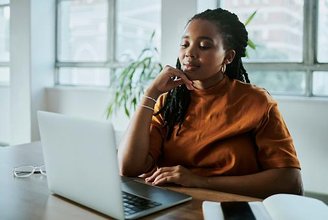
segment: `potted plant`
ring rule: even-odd
[[[114,96],[109,104],[107,108],[107,118],[113,115],[113,113],[120,109],[124,108],[125,114],[130,118],[130,113],[136,109],[137,104],[148,85],[151,80],[162,70],[162,66],[159,62],[159,56],[158,49],[154,46],[153,41],[155,34],[155,30],[150,37],[149,44],[140,52],[139,56],[135,60],[131,62],[114,76],[114,82],[115,92]]]

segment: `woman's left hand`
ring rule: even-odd
[[[153,184],[154,185],[159,185],[167,183],[173,183],[187,187],[197,187],[199,181],[202,181],[202,177],[194,174],[191,171],[180,165],[176,165],[178,166],[168,167],[163,167],[159,168],[149,177],[145,179],[145,181]]]

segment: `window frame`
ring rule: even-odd
[[[305,83],[305,93],[298,95],[293,95],[291,96],[314,97],[328,97],[328,95],[313,95],[313,72],[318,71],[328,71],[328,63],[319,63],[317,59],[318,30],[318,24],[319,2],[318,0],[308,1],[304,0],[303,9],[303,45],[303,57],[302,62],[245,62],[244,64],[245,68],[249,71],[300,71],[305,72],[306,76]],[[272,94],[277,95],[287,95],[289,94],[274,93]],[[220,5],[220,1],[218,0],[218,5]]]
[[[55,26],[56,33],[55,40],[55,78],[54,76],[55,85],[60,85],[71,86],[74,84],[61,84],[59,78],[59,74],[60,68],[107,68],[109,69],[108,73],[110,74],[109,79],[112,71],[113,73],[117,68],[124,67],[125,63],[120,63],[115,60],[116,44],[116,38],[115,34],[116,32],[116,20],[117,22],[116,15],[117,5],[115,0],[108,0],[108,7],[107,30],[107,54],[105,62],[93,61],[85,61],[81,62],[77,61],[75,62],[59,61],[58,56],[58,47],[59,41],[58,43],[59,37],[58,38],[59,30],[59,21],[60,17],[58,16],[59,8],[59,4],[64,1],[72,1],[70,0],[56,0],[56,10],[55,15],[56,13]],[[108,82],[109,86],[111,82]],[[78,87],[79,85],[73,85]],[[101,87],[100,85],[95,87]]]
[[[309,1],[304,0],[303,3],[304,10],[303,11],[303,56],[302,62],[244,62],[245,68],[249,71],[300,71],[304,72],[306,76],[305,83],[305,93],[298,95],[293,95],[291,96],[312,97],[328,97],[328,95],[313,95],[313,72],[318,71],[328,71],[328,63],[325,62],[319,63],[317,59],[318,29],[319,0]],[[59,62],[57,57],[58,43],[58,18],[58,6],[61,1],[69,1],[67,0],[56,0],[56,44],[55,48],[56,52],[55,73],[55,85],[64,85],[59,83],[59,69],[63,67],[80,68],[78,67],[87,68],[107,68],[109,69],[108,73],[110,74],[109,79],[111,79],[111,75],[116,68],[124,67],[125,63],[122,63],[115,60],[116,44],[116,25],[117,17],[116,19],[117,7],[116,0],[108,0],[108,20],[107,41],[108,49],[107,58],[106,62]],[[219,8],[221,0],[217,0],[216,5]],[[272,93],[276,95],[289,95],[287,94],[278,94]],[[107,83],[110,85],[111,81]]]
[[[8,68],[10,72],[10,58],[9,56],[9,61],[0,61],[0,68]],[[8,3],[3,3],[5,4],[0,4],[0,8],[9,7],[10,9],[10,4]],[[7,82],[0,82],[0,86],[6,86],[10,85],[10,80],[7,84]]]

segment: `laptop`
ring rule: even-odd
[[[38,111],[38,119],[40,135],[47,175],[47,181],[49,190],[54,193],[102,213],[116,219],[135,219],[188,201],[192,199],[190,196],[158,187],[139,182],[132,178],[122,177],[119,174],[114,130],[112,124],[108,122],[95,121],[73,117],[55,113]]]

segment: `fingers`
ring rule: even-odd
[[[157,176],[155,180],[151,183],[154,185],[161,185],[167,183],[174,183],[179,184],[177,174],[173,173],[165,172],[167,173],[162,173],[161,175]]]
[[[167,183],[175,183],[179,184],[178,181],[178,179],[176,173],[169,172],[165,172],[163,173],[162,173],[155,177],[153,181],[147,181],[149,182],[153,185],[159,185]]]
[[[187,78],[187,76],[180,70],[167,65],[166,65],[162,71],[155,79],[152,83],[149,89],[151,91],[158,91],[159,93],[158,95],[163,94],[161,93],[167,92],[176,87],[180,85],[185,84],[186,86],[189,90],[193,90],[194,89],[193,82]]]
[[[163,168],[158,168],[151,176],[145,179],[148,182],[152,182],[160,175],[166,172],[172,172],[174,171],[174,167],[161,167]]]
[[[153,175],[145,179],[145,181],[153,184],[154,185],[160,185],[165,183],[169,183],[182,184],[181,181],[181,166],[177,165],[179,166],[169,167],[164,167],[157,169],[157,171],[153,173]]]
[[[174,87],[176,87],[185,83],[183,81],[182,79],[174,79],[172,83],[174,84]],[[186,86],[187,86],[187,85],[186,84]]]
[[[189,90],[193,90],[194,88],[193,86],[193,82],[187,78],[187,76],[180,70],[167,65],[166,67],[165,65],[165,70],[168,74],[170,78],[173,82],[174,85],[177,86],[182,85],[180,84],[185,84],[186,86]]]
[[[157,169],[157,168],[155,165],[153,169],[150,169],[152,170],[148,172],[140,175],[137,177],[143,178],[144,178],[144,179],[149,177],[152,176]]]
[[[137,177],[143,178],[144,178],[144,179],[149,177],[154,173],[145,173],[140,175]]]
[[[185,84],[188,90],[194,90],[195,88],[192,81],[188,79],[188,78],[185,73],[180,70],[167,65],[166,65],[159,75],[153,81],[147,91],[151,91],[153,93],[152,97],[157,97],[163,93],[170,91],[170,90],[175,88],[180,85]]]

